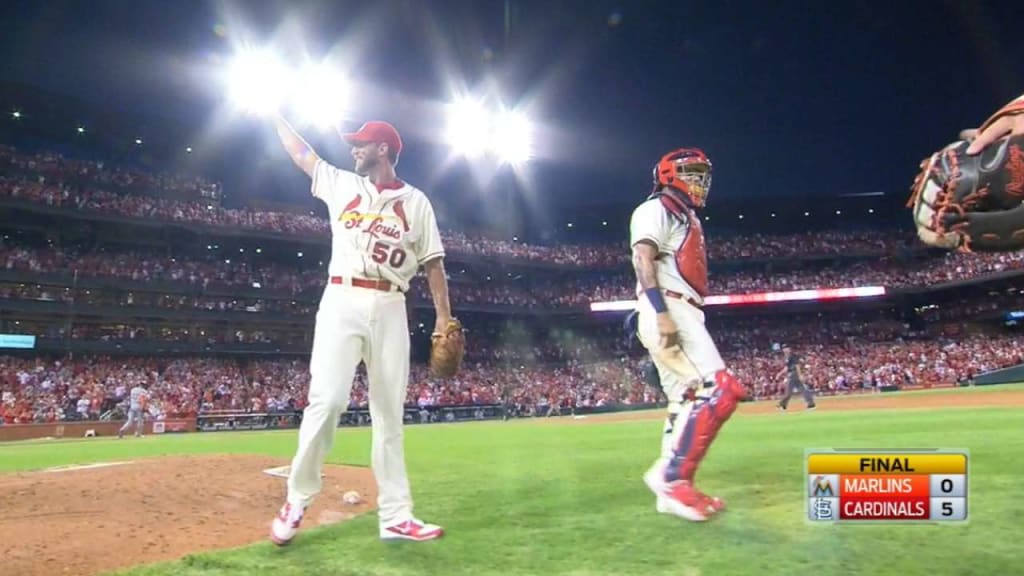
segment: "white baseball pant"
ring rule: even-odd
[[[404,458],[403,427],[404,404],[409,375],[410,345],[405,298],[401,292],[388,292],[328,283],[318,308],[310,365],[311,378],[308,405],[304,411],[299,433],[299,445],[292,462],[288,482],[288,501],[293,505],[308,506],[320,491],[322,466],[332,447],[340,414],[347,408],[356,368],[361,360],[366,362],[369,390],[369,408],[372,421],[372,466],[378,485],[379,520],[382,525],[390,525],[412,517],[412,501]]]
[[[692,411],[714,395],[715,376],[726,367],[712,338],[706,329],[704,312],[689,302],[677,298],[665,297],[668,311],[678,330],[679,344],[692,367],[690,375],[681,375],[671,370],[652,353],[651,358],[657,368],[662,388],[668,400],[668,412],[663,432],[660,455],[654,466],[662,470],[668,469],[673,462],[679,459],[685,423]],[[650,351],[659,346],[660,335],[657,326],[655,312],[645,295],[639,297],[638,336],[644,346]],[[695,390],[697,401],[691,401],[686,398],[688,390]]]
[[[123,435],[134,423],[134,434],[137,436],[141,434],[144,430],[144,416],[141,408],[128,409],[127,419],[123,426],[120,428],[119,433]]]

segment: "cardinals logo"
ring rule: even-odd
[[[359,212],[355,210],[361,202],[362,198],[358,193],[349,203],[345,205],[341,212],[339,220],[343,221],[346,229],[358,228],[362,223],[363,215]]]
[[[384,224],[384,216],[377,216],[370,224],[364,232],[379,240],[381,235],[391,239],[398,240],[401,238],[402,233],[396,226],[389,224]]]
[[[406,216],[404,209],[404,204],[403,200],[397,200],[394,205],[394,211],[396,215],[400,220],[402,224],[404,232],[408,233],[410,229]]]
[[[401,239],[403,232],[408,233],[410,228],[402,200],[396,201],[393,206],[394,215],[379,213],[366,214],[357,210],[362,200],[361,196],[357,195],[344,206],[338,220],[343,223],[346,230],[361,229],[367,217],[372,218],[368,226],[361,231],[377,239],[384,237],[396,240]]]

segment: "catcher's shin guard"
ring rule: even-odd
[[[720,370],[715,375],[715,387],[710,397],[698,400],[683,422],[675,422],[683,427],[673,449],[673,453],[665,474],[665,480],[670,483],[680,480],[692,481],[699,465],[719,431],[735,410],[738,404],[745,396],[745,390],[737,379],[727,370]]]

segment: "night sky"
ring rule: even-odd
[[[276,145],[270,123],[229,114],[213,74],[239,40],[272,45],[288,56],[308,52],[350,70],[354,91],[349,129],[372,117],[393,121],[408,141],[398,173],[429,193],[465,205],[494,204],[512,180],[507,170],[491,180],[482,164],[470,175],[465,162],[445,163],[447,149],[436,139],[445,124],[440,105],[449,99],[451,86],[497,86],[508,103],[522,103],[540,127],[537,158],[512,192],[538,218],[560,219],[573,205],[632,204],[648,192],[651,167],[660,154],[679,146],[701,146],[711,157],[715,170],[710,202],[769,196],[828,196],[874,192],[904,196],[919,160],[1024,90],[1024,38],[1019,29],[1024,11],[1012,2],[751,2],[467,1],[286,2],[92,1],[8,2],[0,6],[1,78],[83,98],[110,109],[163,118],[194,130],[197,168],[219,178],[236,194],[286,199],[304,195],[306,184]],[[306,133],[321,153],[342,166],[350,166],[345,148],[331,134]]]

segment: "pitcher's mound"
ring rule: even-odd
[[[195,552],[240,546],[267,539],[270,522],[285,499],[287,462],[263,456],[214,455],[153,458],[102,466],[68,467],[0,476],[0,553],[4,573],[32,576],[60,574],[90,575],[139,564],[174,559]],[[323,489],[304,519],[303,528],[344,521],[374,509],[377,495],[373,472],[368,468],[328,465],[324,466]],[[344,502],[341,495],[354,490],[362,497],[356,505]]]

